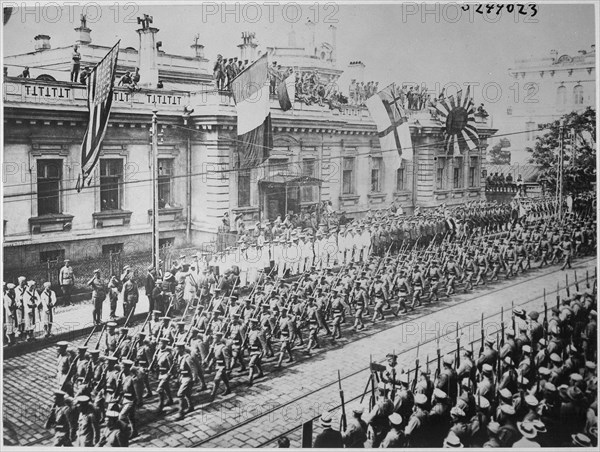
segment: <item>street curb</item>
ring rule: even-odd
[[[70,342],[83,335],[89,335],[95,326],[91,325],[78,329],[73,329],[53,336],[49,338],[41,338],[31,342],[20,342],[16,345],[3,347],[3,359],[8,359],[12,358],[36,351],[54,344],[60,341],[65,341]],[[135,314],[131,317],[131,322],[144,321],[149,313],[146,312]],[[122,317],[114,321],[119,325],[124,324],[126,319]]]

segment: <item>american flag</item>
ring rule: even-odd
[[[88,186],[91,181],[91,175],[99,159],[101,144],[105,134],[109,118],[112,103],[114,82],[119,49],[120,40],[92,70],[87,79],[88,99],[88,108],[89,116],[87,129],[81,147],[81,165],[82,171],[78,178],[77,189],[79,193],[87,181]]]

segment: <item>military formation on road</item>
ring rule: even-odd
[[[151,409],[157,417],[177,400],[177,417],[181,419],[194,410],[195,402],[210,403],[223,391],[225,395],[232,391],[231,381],[244,378],[249,386],[265,375],[265,364],[272,360],[277,369],[295,360],[297,352],[309,356],[312,351],[348,335],[348,329],[360,330],[391,316],[395,318],[426,303],[503,278],[510,279],[533,268],[560,263],[563,268],[570,267],[573,259],[596,252],[596,221],[580,215],[569,215],[559,222],[553,209],[540,202],[537,217],[531,213],[521,218],[479,214],[485,223],[473,223],[464,215],[466,227],[447,227],[443,232],[390,242],[369,251],[347,259],[348,249],[321,268],[313,262],[302,274],[289,276],[287,272],[278,277],[276,266],[265,269],[255,283],[240,287],[240,276],[231,270],[220,277],[213,273],[201,279],[190,297],[186,288],[187,276],[179,285],[177,272],[187,273],[191,264],[175,263],[163,279],[157,276],[151,293],[153,309],[135,334],[129,334],[128,321],[119,329],[114,321],[102,324],[99,339],[90,345],[90,337],[75,353],[66,342],[58,342],[57,383],[54,403],[47,427],[55,430],[54,445],[98,445],[127,446],[139,433],[138,414],[157,393],[159,399]],[[376,426],[389,423],[386,409],[385,421],[370,421],[377,443],[396,444],[385,439],[390,431]],[[389,212],[367,221],[383,225],[406,221]],[[412,415],[404,408],[397,413],[403,418],[399,424],[404,430]],[[454,381],[447,399],[456,402],[459,385]],[[526,353],[521,347],[511,358],[514,367]],[[403,373],[398,371],[397,387],[407,389]],[[441,397],[439,387],[436,400],[428,394],[426,407]],[[478,366],[483,379],[489,373],[483,363]],[[380,391],[384,396],[389,395],[384,377]],[[480,400],[490,394],[482,390]],[[426,220],[416,215],[412,221]],[[440,368],[441,379],[447,373]],[[493,353],[485,349],[482,356]]]

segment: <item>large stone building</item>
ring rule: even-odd
[[[511,101],[507,110],[507,118],[499,129],[514,132],[522,131],[526,132],[509,136],[511,156],[511,164],[525,164],[531,156],[525,149],[534,147],[536,138],[539,134],[538,125],[551,122],[572,111],[581,112],[588,107],[596,108],[596,55],[595,44],[590,49],[578,51],[576,55],[559,54],[556,50],[551,50],[548,56],[536,58],[517,59],[509,72],[515,83],[511,89],[510,95]]]
[[[4,63],[9,75],[4,79],[4,241],[5,263],[8,267],[67,257],[75,259],[117,251],[150,250],[152,207],[150,125],[153,112],[156,108],[161,136],[159,146],[160,243],[203,245],[214,241],[225,214],[241,214],[248,225],[290,211],[298,212],[320,201],[331,201],[333,209],[344,211],[349,218],[363,216],[368,209],[381,209],[395,202],[410,213],[416,204],[425,207],[483,199],[482,183],[485,172],[481,165],[487,138],[494,133],[484,118],[477,118],[481,145],[458,158],[447,157],[442,151],[443,125],[425,112],[412,113],[409,121],[415,152],[414,163],[399,160],[398,153],[380,149],[376,129],[365,106],[345,106],[340,110],[295,102],[293,110],[281,111],[276,98],[270,99],[275,145],[270,157],[261,167],[239,172],[231,165],[237,152],[236,111],[230,93],[216,91],[212,78],[212,68],[196,38],[189,56],[164,53],[157,44],[158,29],[148,25],[139,29],[139,47],[120,49],[117,76],[140,67],[140,92],[116,86],[108,129],[102,145],[101,157],[90,186],[77,193],[75,186],[80,169],[80,149],[87,122],[86,87],[69,81],[72,47],[52,48],[49,36],[40,35],[34,52],[6,57]],[[332,82],[343,72],[336,67],[335,29],[329,29],[329,42],[314,43],[309,23],[309,46],[297,47],[291,36],[288,47],[269,47],[264,50],[283,67],[292,66],[299,72],[315,71]],[[92,44],[90,30],[84,22],[75,30],[83,67],[95,65],[111,47]],[[259,51],[251,34],[245,34],[239,47],[241,59],[255,60]],[[32,78],[16,77],[27,65]]]

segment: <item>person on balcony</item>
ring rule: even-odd
[[[78,79],[80,68],[81,55],[78,51],[78,46],[74,44],[73,48],[72,59],[72,63],[70,77],[70,81],[76,83]]]

